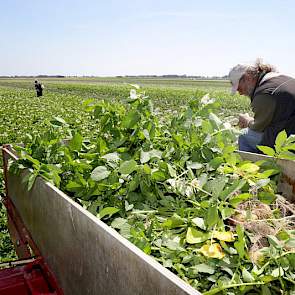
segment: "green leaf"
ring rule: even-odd
[[[280,240],[286,240],[290,239],[290,235],[289,232],[283,229],[277,234],[276,233],[276,237]],[[294,247],[295,249],[295,239],[292,240],[294,240],[293,244],[294,245],[289,247]]]
[[[238,168],[247,173],[257,173],[260,168],[259,166],[253,163],[247,163],[243,164]]]
[[[268,235],[267,237],[270,244],[276,248],[277,249],[282,249],[282,244],[276,237],[272,235]]]
[[[151,160],[152,158],[156,158],[161,159],[162,157],[162,152],[159,150],[153,149],[149,151],[150,156]]]
[[[276,200],[276,196],[275,194],[270,192],[265,192],[263,191],[258,193],[258,199],[263,203],[267,204],[271,204]]]
[[[269,288],[267,287],[269,286],[263,285],[261,287],[262,294],[260,295],[272,295],[272,294]]]
[[[258,189],[267,185],[270,183],[270,179],[268,178],[264,178],[266,179],[259,179],[256,183],[255,185],[257,189]]]
[[[275,169],[268,169],[270,170],[266,170],[261,173],[260,176],[264,178],[267,178],[273,175],[275,175],[281,172],[279,171],[281,170]]]
[[[203,186],[207,183],[208,179],[208,174],[204,173],[202,173],[198,178],[198,187],[203,188]]]
[[[147,151],[149,152],[144,152],[142,149],[140,152],[140,160],[142,164],[146,163],[151,160],[149,159],[156,158],[161,159],[162,155],[162,152],[158,150],[152,149],[154,150]]]
[[[280,152],[282,146],[285,142],[287,139],[287,134],[285,130],[281,131],[277,136],[275,142],[275,149],[277,153]]]
[[[252,197],[253,196],[249,193],[243,193],[241,194],[240,194],[230,199],[230,201],[229,201],[232,206],[235,207],[240,203]]]
[[[180,245],[180,238],[178,236],[164,240],[162,245],[173,251],[180,250],[182,249]]]
[[[233,194],[239,190],[243,188],[243,187],[247,182],[246,180],[242,179],[235,179],[231,186],[227,188],[222,192],[221,191],[220,198],[222,199],[230,197]]]
[[[275,268],[271,273],[272,276],[276,278],[277,277],[282,277],[284,274],[284,269],[281,267],[277,267],[279,268]]]
[[[245,254],[245,245],[244,234],[244,230],[243,228],[239,223],[236,228],[236,230],[238,237],[238,241],[234,243],[234,246],[238,253],[241,259],[242,258],[243,258]]]
[[[71,140],[70,139],[69,146],[70,150],[75,151],[80,151],[82,147],[83,137],[78,133],[76,133]]]
[[[135,110],[129,112],[122,122],[122,126],[125,128],[132,128],[137,124],[140,119],[140,114]]]
[[[284,145],[284,148],[283,146],[282,150],[287,151],[292,150],[290,151],[295,151],[295,144],[293,143],[294,144]]]
[[[271,275],[265,275],[261,277],[261,281],[263,281],[265,283],[269,283],[275,280],[277,280]]]
[[[144,152],[142,149],[140,152],[140,161],[142,164],[147,163],[150,159],[150,153],[148,152]]]
[[[203,166],[203,164],[196,162],[187,161],[186,164],[187,168],[190,169],[195,169],[197,170],[202,168]]]
[[[98,218],[101,219],[106,216],[108,215],[110,217],[119,211],[120,211],[120,209],[113,207],[105,207],[107,208],[103,208],[97,215]]]
[[[208,208],[205,221],[208,228],[210,228],[217,224],[219,220],[219,218],[217,206],[212,206]]]
[[[96,167],[91,173],[91,176],[90,176],[92,180],[97,181],[103,180],[104,179],[108,177],[109,176],[111,172],[104,166],[100,166]]]
[[[136,175],[137,176],[133,177],[133,179],[129,182],[128,191],[131,192],[135,191],[138,187],[140,183],[140,178]]]
[[[35,168],[38,168],[40,165],[40,161],[34,158],[27,154],[25,156],[24,154],[24,159],[27,159],[28,160],[35,165]]]
[[[216,169],[224,162],[223,157],[216,157],[212,159],[209,163],[210,167],[213,167],[211,168]]]
[[[206,241],[209,237],[210,236],[206,233],[204,233],[195,229],[191,227],[189,227],[187,231],[186,238],[187,243],[192,244],[200,243]]]
[[[235,213],[235,210],[232,208],[228,207],[224,207],[221,211],[222,218],[225,219],[226,219],[231,216]]]
[[[131,236],[130,232],[131,230],[131,225],[127,222],[125,223],[124,223],[120,229],[120,234],[127,239],[129,239]]]
[[[170,164],[167,164],[169,175],[170,173],[170,176],[174,178],[174,176],[175,178],[177,174],[176,173],[176,172]]]
[[[83,101],[82,106],[86,108],[91,106],[95,101],[93,98],[89,98],[91,99],[87,99]]]
[[[148,130],[146,129],[145,129],[141,132],[143,132],[143,134],[147,140],[150,140],[150,134]]]
[[[28,178],[28,184],[27,182],[28,188],[27,186],[29,192],[32,188],[35,182],[37,175],[38,174],[31,173],[29,177]]]
[[[280,151],[282,152],[278,153],[278,158],[286,159],[291,160],[295,160],[295,154],[293,152],[287,151]]]
[[[100,154],[105,154],[108,150],[107,144],[106,143],[103,138],[100,137],[97,141],[97,146]]]
[[[219,176],[209,181],[205,184],[204,188],[211,193],[212,193],[213,197],[218,197],[223,190],[225,186],[228,181],[228,178],[225,176]]]
[[[52,117],[55,118],[49,122],[54,126],[56,126],[61,127],[59,126],[67,125],[66,121],[60,117],[56,116]]]
[[[286,141],[286,145],[289,145],[294,143],[295,141],[295,135],[293,134],[289,135],[289,136]]]
[[[80,190],[83,186],[81,184],[74,181],[69,181],[67,185],[66,186],[66,190],[70,191],[71,192],[76,192]]]
[[[136,88],[136,89],[140,89],[140,86],[137,84],[129,84],[130,86]]]
[[[167,178],[164,172],[162,171],[156,171],[152,173],[151,178],[156,181],[160,181],[161,182],[166,180]]]
[[[137,169],[137,165],[136,161],[132,159],[133,160],[125,161],[121,164],[119,168],[119,172],[122,174],[127,174],[127,175],[132,173],[133,172]]]
[[[230,146],[225,146],[222,152],[224,154],[231,154],[235,152],[236,150],[236,146],[232,145],[234,146],[228,145]]]
[[[150,175],[152,170],[151,169],[149,165],[148,164],[144,164],[146,165],[143,165],[143,172],[146,174]]]
[[[287,247],[295,249],[295,238],[291,238],[285,243],[285,247],[286,245]]]
[[[266,146],[261,146],[259,145],[256,147],[266,155],[271,156],[273,157],[275,154],[275,150],[273,148]]]
[[[182,135],[180,134],[172,134],[172,137],[175,142],[181,147],[184,145],[184,141]]]
[[[167,228],[171,229],[179,227],[183,225],[184,224],[184,220],[180,216],[175,213],[174,213],[172,217],[167,219],[162,225],[164,228]]]
[[[116,162],[120,160],[119,154],[116,152],[112,152],[114,153],[109,153],[102,156],[101,158],[105,159],[108,162]]]
[[[88,208],[86,209],[94,215],[98,214],[97,213],[97,210],[100,205],[101,205],[101,201],[100,200],[96,200],[96,201],[91,202],[91,205],[87,207]]]
[[[215,272],[215,268],[207,264],[203,263],[201,264],[195,265],[194,268],[200,273],[204,273],[213,274]]]
[[[209,115],[209,119],[213,125],[216,125],[214,126],[216,129],[220,129],[218,128],[222,125],[222,121],[213,113],[210,113]]]
[[[248,283],[256,281],[255,280],[254,278],[251,274],[251,273],[244,268],[243,267],[242,274],[242,275],[244,282]]]
[[[133,209],[134,205],[135,204],[129,204],[127,200],[125,200],[125,211],[127,212]]]
[[[165,268],[169,268],[173,267],[173,263],[171,259],[167,259],[169,260],[164,260],[163,265]]]
[[[227,164],[231,165],[229,166],[234,166],[236,165],[238,161],[238,156],[239,158],[238,154],[232,153],[230,154],[226,154],[225,153],[224,158]]]
[[[112,221],[111,226],[112,227],[116,229],[120,229],[124,227],[123,226],[127,223],[127,220],[123,218],[119,217],[117,218],[116,218]]]
[[[192,220],[193,224],[200,228],[204,230],[206,230],[206,228],[205,223],[203,218],[195,217],[197,218],[193,218]]]
[[[202,123],[202,130],[204,134],[209,134],[213,133],[214,130],[212,124],[211,125],[210,121],[206,120],[203,120]]]

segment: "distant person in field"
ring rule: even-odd
[[[42,96],[43,94],[43,87],[44,89],[43,85],[36,80],[35,83],[35,88],[37,96],[38,97]]]
[[[254,117],[249,116],[248,113],[239,115],[239,127],[243,128],[238,140],[239,150],[243,151],[260,153],[256,145],[263,145],[273,147],[277,136],[280,131],[285,130],[288,135],[295,134],[295,79],[289,76],[276,72],[274,67],[267,64],[263,64],[259,58],[254,65],[240,64],[233,67],[229,73],[229,79],[232,85],[232,95],[238,91],[240,95],[247,95],[250,99]]]

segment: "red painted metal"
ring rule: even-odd
[[[18,213],[14,205],[8,196],[4,200],[4,204],[6,208],[7,212],[8,220],[8,227],[10,234],[11,239],[14,245],[15,250],[19,258],[23,259],[31,257],[33,252],[35,256],[42,256],[38,248],[31,237],[30,233],[27,230],[23,223],[21,218]]]
[[[36,258],[35,260],[26,264],[21,266],[17,266],[12,268],[0,270],[0,295],[56,295],[63,294],[59,288],[55,280],[51,274],[47,266],[42,258]]]
[[[16,158],[11,152],[9,144],[2,147],[3,157],[4,179],[6,192],[3,202],[7,210],[8,224],[8,228],[18,257],[27,260],[10,262],[15,267],[0,269],[0,295],[63,295],[63,291],[59,287],[55,278],[49,269],[42,256],[37,246],[31,237],[13,203],[9,197],[9,193],[7,188],[8,158]]]

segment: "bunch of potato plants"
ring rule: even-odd
[[[124,237],[204,294],[284,294],[295,292],[295,251],[295,230],[291,212],[283,211],[284,199],[276,195],[276,184],[280,171],[274,162],[261,161],[256,163],[242,160],[235,150],[236,133],[228,123],[223,123],[213,112],[219,105],[208,96],[189,102],[187,107],[177,113],[154,110],[151,100],[136,86],[125,101],[117,102],[86,100],[83,104],[97,130],[91,132],[91,136],[81,132],[82,127],[72,129],[62,118],[55,118],[48,125],[45,132],[26,137],[24,147],[14,146],[21,158],[9,168],[16,173],[25,168],[33,168],[26,180],[30,190],[37,176],[41,176],[58,187],[86,209],[115,229]]]

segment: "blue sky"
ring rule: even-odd
[[[47,74],[111,76],[118,75],[161,74],[216,75],[220,76],[227,74],[229,69],[237,63],[252,62],[258,57],[262,57],[264,61],[273,64],[282,72],[295,76],[295,1],[287,0],[276,1],[272,0],[222,1],[151,0],[147,1],[111,0],[100,1],[88,0],[38,0],[1,0],[0,5],[0,35],[1,39],[0,54],[0,75],[30,75]]]

